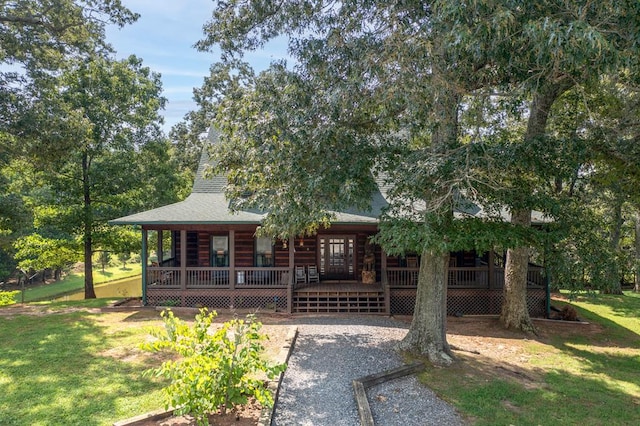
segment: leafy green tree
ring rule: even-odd
[[[565,146],[575,145],[572,161],[566,153],[560,157],[575,170],[561,179],[556,178],[552,186],[555,194],[566,201],[558,220],[558,225],[566,228],[563,236],[556,242],[553,256],[548,257],[553,263],[552,274],[562,288],[580,289],[585,286],[607,292],[620,292],[624,271],[633,269],[632,252],[624,247],[632,247],[632,230],[626,217],[632,216],[638,199],[637,181],[639,174],[640,152],[637,146],[638,99],[627,72],[604,75],[599,81],[578,90],[572,90],[558,100],[553,110],[548,131],[556,143]]]
[[[415,248],[423,257],[414,322],[403,344],[428,354],[433,361],[447,363],[450,354],[444,333],[444,301],[446,297],[446,251],[497,244],[508,248],[504,311],[501,319],[507,327],[533,330],[526,306],[526,278],[530,247],[537,238],[530,228],[532,208],[553,212],[549,199],[539,196],[542,186],[555,177],[543,172],[548,151],[541,149],[553,145],[547,127],[550,111],[558,99],[570,89],[623,66],[633,31],[636,4],[530,3],[482,1],[465,4],[446,2],[364,2],[354,0],[335,5],[320,1],[268,3],[228,2],[218,5],[198,47],[205,50],[217,45],[223,49],[223,62],[212,67],[212,76],[206,81],[198,102],[211,110],[223,142],[216,153],[220,169],[230,173],[229,195],[242,207],[261,207],[270,211],[262,231],[281,238],[313,232],[330,221],[332,210],[352,206],[364,207],[374,187],[376,175],[386,175],[392,204],[379,240],[389,253]],[[488,151],[483,138],[490,121],[479,118],[476,133],[460,129],[460,111],[482,99],[492,102],[497,98],[502,118],[518,114],[518,144],[504,137]],[[274,63],[267,71],[256,76],[241,60],[244,51],[261,47],[268,39],[286,33],[295,64]],[[461,198],[483,202],[499,214],[499,206],[509,206],[512,219],[511,227],[490,220],[485,224],[451,221],[452,211]],[[500,92],[516,95],[519,102],[507,102]],[[475,241],[457,232],[473,228]],[[591,65],[588,71],[584,67],[585,58]],[[492,185],[500,190],[485,192]],[[503,126],[505,119],[492,122]]]
[[[123,25],[134,22],[139,16],[122,6],[121,0],[16,0],[0,2],[0,97],[0,164],[3,168],[11,164],[14,159],[26,153],[32,145],[31,140],[42,135],[55,133],[56,129],[51,128],[50,124],[30,119],[34,114],[31,110],[40,90],[52,86],[52,81],[67,64],[69,60],[98,51],[107,52],[111,49],[104,39],[104,27],[108,24]],[[15,266],[12,245],[20,235],[15,231],[29,228],[25,223],[29,215],[25,210],[23,202],[17,194],[8,190],[10,183],[5,177],[0,177],[0,276],[7,276]],[[57,149],[57,144],[53,143],[48,146],[40,144],[37,149],[41,152],[50,148],[53,156],[66,151]]]
[[[215,124],[221,131],[222,142],[217,153],[220,169],[229,173],[229,195],[243,207],[261,207],[270,211],[263,225],[262,232],[279,238],[312,233],[331,220],[331,211],[352,206],[367,208],[378,176],[385,176],[393,203],[378,240],[390,254],[414,250],[423,254],[414,322],[401,347],[424,352],[434,362],[448,364],[452,360],[445,333],[445,310],[448,251],[474,245],[469,239],[457,238],[453,224],[454,195],[465,189],[470,181],[465,160],[469,147],[460,146],[458,116],[462,96],[487,79],[473,57],[448,56],[454,39],[449,32],[452,25],[426,5],[415,3],[349,1],[335,8],[322,2],[285,2],[277,7],[231,2],[219,5],[205,31],[205,39],[197,45],[203,50],[219,44],[223,49],[225,61],[212,67],[212,74],[203,87],[206,108],[217,104]],[[290,51],[297,61],[292,70],[280,62],[258,76],[238,59],[244,49],[253,49],[281,32],[290,35]],[[408,226],[416,235],[401,230]]]
[[[79,261],[81,257],[79,244],[73,240],[63,239],[46,238],[38,234],[31,234],[20,238],[15,243],[16,252],[15,257],[18,261],[18,268],[28,271],[32,270],[37,271],[48,269],[61,270]]]
[[[12,273],[15,270],[16,264],[13,258],[14,252],[13,243],[23,229],[28,228],[31,217],[23,200],[18,194],[11,190],[10,182],[13,178],[12,171],[9,162],[7,152],[0,154],[0,281],[5,281]]]
[[[36,123],[28,119],[29,111],[39,88],[52,85],[52,81],[67,65],[70,60],[98,52],[107,52],[112,49],[104,40],[104,28],[108,23],[120,26],[133,22],[140,16],[124,8],[120,0],[17,0],[1,2],[0,7],[0,62],[3,66],[0,72],[0,133],[6,133],[0,139],[1,146],[9,153],[21,152],[27,141],[27,136],[50,131],[47,127],[34,128]],[[6,135],[13,135],[19,138],[11,138]]]
[[[90,60],[78,60],[58,78],[54,97],[51,90],[44,93],[32,110],[40,112],[32,117],[41,123],[36,127],[43,127],[46,119],[58,132],[54,135],[42,135],[33,141],[35,150],[39,146],[46,146],[54,141],[61,141],[66,152],[52,159],[51,152],[43,148],[44,155],[37,165],[42,170],[51,195],[46,205],[41,207],[45,212],[40,222],[81,238],[85,267],[85,298],[93,298],[92,256],[96,247],[106,249],[104,236],[111,233],[105,222],[147,202],[161,190],[151,187],[155,180],[147,181],[150,170],[144,166],[146,161],[152,164],[153,155],[148,155],[167,147],[166,142],[161,142],[159,109],[164,105],[164,99],[160,97],[161,86],[159,76],[143,66],[140,60],[132,56],[125,60],[117,61],[102,57],[94,57]],[[43,113],[49,110],[57,111],[54,118]],[[38,156],[36,150],[31,155]]]
[[[614,4],[585,2],[558,3],[553,2],[517,3],[505,2],[479,2],[489,17],[490,27],[510,36],[502,39],[497,48],[487,48],[479,53],[468,48],[475,45],[463,41],[458,45],[470,55],[487,55],[487,63],[496,75],[495,86],[528,100],[526,124],[520,138],[523,148],[510,142],[504,146],[513,159],[504,170],[506,178],[501,181],[507,191],[503,191],[500,202],[510,208],[512,225],[525,230],[529,228],[532,209],[548,210],[549,201],[540,196],[541,184],[545,178],[542,166],[547,156],[545,148],[553,142],[548,127],[551,111],[558,100],[571,89],[581,90],[599,80],[602,76],[635,66],[637,55],[631,54],[637,47],[634,41],[637,30],[639,6],[636,2],[625,1]],[[524,239],[519,244],[509,247],[505,272],[505,299],[501,320],[505,326],[525,330],[533,330],[526,306],[526,279],[529,248]],[[468,36],[485,37],[488,32],[470,33],[467,28],[484,29],[484,25],[468,26],[468,8],[449,5],[453,20],[460,23],[454,27],[454,33],[464,40]],[[528,148],[538,148],[529,155],[525,155],[520,162],[516,155]]]

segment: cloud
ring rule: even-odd
[[[192,45],[204,37],[202,27],[211,17],[214,6],[213,0],[123,0],[124,5],[142,16],[137,22],[121,29],[114,26],[107,27],[107,39],[114,47],[121,58],[133,54],[143,59],[144,65],[161,75],[164,90],[163,94],[168,102],[163,114],[166,122],[163,127],[167,133],[172,125],[182,120],[186,113],[198,107],[192,99],[193,87],[200,87],[204,77],[209,75],[209,67],[219,59],[219,51],[215,49],[210,52],[197,52]],[[253,65],[256,70],[266,69],[272,61],[282,59],[291,60],[287,52],[287,37],[278,37],[259,51],[246,53],[245,59]]]

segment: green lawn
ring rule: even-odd
[[[25,288],[25,302],[53,299],[61,295],[84,290],[84,273],[70,273],[61,280],[57,282]],[[128,264],[126,268],[122,268],[122,266],[113,266],[106,268],[104,272],[99,268],[94,268],[94,285],[129,277],[136,276],[141,274],[141,264]],[[22,301],[22,294],[16,294],[16,302]]]
[[[87,311],[69,311],[69,307],[105,305],[106,299],[79,302],[53,303],[46,307],[58,312],[46,316],[36,315],[0,316],[0,414],[0,423],[4,426],[19,425],[108,425],[118,420],[161,408],[160,384],[140,375],[143,370],[158,363],[157,358],[138,349],[138,344],[147,338],[147,326],[162,324],[156,312],[146,314],[118,313],[91,313]]]
[[[474,425],[640,425],[640,296],[632,294],[621,296],[580,296],[572,303],[589,325],[537,322],[540,336],[527,336],[502,330],[494,319],[452,318],[449,325],[458,324],[457,333],[449,333],[449,340],[462,350],[456,350],[458,362],[451,368],[428,368],[419,379],[454,406]],[[5,315],[14,308],[0,307],[0,425],[108,425],[119,420],[160,408],[163,400],[159,391],[161,384],[140,375],[146,368],[159,365],[158,355],[146,353],[138,349],[138,344],[148,338],[148,326],[162,325],[157,312],[102,312],[76,309],[103,306],[110,300],[98,299],[89,301],[44,303],[28,305],[27,310],[49,310],[38,315]]]
[[[450,337],[467,350],[477,350],[477,354],[464,351],[455,352],[460,362],[450,369],[429,369],[420,377],[422,381],[455,406],[476,425],[557,425],[564,424],[595,425],[640,425],[640,295],[625,292],[624,296],[603,295],[593,296],[579,296],[571,303],[577,310],[581,319],[590,325],[569,325],[552,322],[536,322],[540,336],[524,336],[490,327],[484,333],[488,338],[475,340],[464,334]],[[554,301],[554,305],[561,306],[563,301]]]

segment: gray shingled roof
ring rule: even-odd
[[[125,225],[192,224],[260,224],[266,213],[252,211],[241,211],[233,213],[229,208],[229,200],[224,196],[224,191],[227,181],[223,175],[218,175],[208,178],[204,178],[204,172],[210,163],[207,149],[203,149],[191,194],[183,201],[169,205],[112,220],[110,224]],[[371,211],[365,212],[354,209],[348,209],[342,212],[335,212],[334,224],[373,224],[377,223],[382,210],[388,203],[379,190],[372,195]],[[214,144],[217,140],[217,134],[211,131],[209,138]]]
[[[183,201],[169,205],[112,220],[110,224],[125,225],[193,224],[260,224],[266,213],[246,210],[233,213],[229,208],[229,201],[224,194],[224,189],[227,183],[225,176],[218,175],[208,178],[204,178],[204,172],[210,163],[207,148],[202,153],[191,194]],[[372,194],[371,211],[362,211],[355,209],[349,209],[339,212],[335,212],[334,224],[376,224],[384,208],[389,204],[385,196],[387,187],[380,177],[378,181],[378,190]],[[474,204],[460,207],[456,212],[456,217],[488,217],[487,213],[480,207]],[[533,212],[531,221],[535,224],[550,222],[541,212]],[[214,131],[210,131],[209,138],[213,144],[217,142],[218,134]],[[505,210],[499,213],[505,221],[510,221],[510,213]]]
[[[204,176],[205,171],[211,163],[208,153],[206,146],[201,155],[198,168],[191,193],[211,193],[220,194],[224,192],[224,189],[227,183],[226,177],[222,175],[216,175],[206,179]],[[217,142],[218,134],[213,129],[209,135],[208,139],[213,143]]]

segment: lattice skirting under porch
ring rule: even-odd
[[[217,309],[265,310],[286,312],[288,308],[287,299],[287,288],[281,289],[243,289],[229,290],[225,289],[205,290],[191,290],[183,291],[172,289],[147,289],[147,304],[155,306],[207,307]]]
[[[147,289],[147,304],[155,306],[162,306],[207,307],[215,309],[231,309],[287,312],[289,308],[288,297],[288,292],[286,288],[275,288],[271,289],[207,289],[182,291],[178,289]],[[496,315],[500,313],[503,298],[502,289],[489,290],[483,289],[449,289],[447,293],[447,315]],[[416,293],[416,288],[391,288],[389,292],[389,315],[413,315]],[[527,302],[530,314],[534,317],[543,317],[545,313],[546,290],[539,288],[529,288],[527,294]],[[385,313],[380,309],[384,301],[376,300],[376,306],[367,308],[359,305],[357,312],[366,313]],[[332,299],[328,297],[326,309],[319,305],[313,312],[344,312],[343,308],[335,308],[331,305]],[[299,310],[294,306],[293,312],[312,312],[308,310]]]
[[[448,289],[447,294],[447,315],[499,315],[501,310],[503,295],[503,289],[488,290],[484,289]],[[412,315],[414,310],[416,289],[396,289],[392,288],[390,291],[390,306],[391,314],[400,315]],[[546,306],[545,308],[546,294],[545,289],[536,289],[532,288],[527,290],[527,303],[530,315],[533,317],[541,317],[545,316]]]

